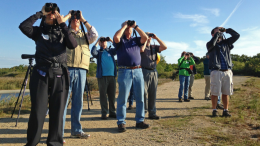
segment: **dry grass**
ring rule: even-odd
[[[210,123],[212,123],[212,127],[200,128],[196,131],[202,135],[193,137],[198,140],[202,143],[209,143],[213,145],[260,145],[260,99],[259,95],[260,83],[260,78],[252,78],[249,80],[239,88],[234,89],[235,93],[232,97],[230,101],[230,105],[229,110],[231,111],[232,117],[230,118],[216,117],[218,118],[204,118],[205,120],[209,120]]]
[[[20,77],[0,77],[0,90],[9,90],[20,89],[22,86],[22,84],[24,80],[24,78]],[[26,88],[29,89],[29,85],[28,83]],[[28,82],[29,84],[29,81]]]

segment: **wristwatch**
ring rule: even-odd
[[[135,29],[139,26],[137,25],[133,28]]]

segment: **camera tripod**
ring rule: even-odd
[[[18,117],[17,115],[16,123],[15,127],[17,127],[17,125],[21,109],[24,96],[26,87],[27,85],[27,84],[29,73],[31,77],[31,68],[33,67],[32,64],[32,63],[34,59],[32,58],[35,58],[35,55],[32,55],[22,54],[21,58],[24,59],[29,59],[29,65],[26,73],[25,78],[22,85],[21,89],[14,107],[11,118],[12,118],[14,113],[20,97],[20,96],[22,92],[22,97],[21,102],[19,108]]]

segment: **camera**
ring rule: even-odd
[[[109,41],[110,41],[110,38],[108,37],[104,38],[106,37],[102,37],[101,39],[100,37],[100,42]]]
[[[46,3],[45,6],[45,12],[51,12],[52,10],[52,14],[54,14],[56,10],[57,11],[59,12],[59,8],[56,3]]]
[[[134,20],[128,20],[127,23],[128,26],[132,26],[135,22]]]
[[[78,10],[72,10],[71,13],[71,20],[78,19],[79,21],[80,17],[80,11]],[[75,17],[75,15],[76,15],[76,16]]]

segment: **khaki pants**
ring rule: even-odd
[[[210,97],[210,75],[204,75],[205,81],[205,97]]]
[[[225,95],[232,95],[233,93],[233,82],[232,77],[233,79],[233,74],[231,70],[230,69],[227,71],[223,71],[225,72],[215,70],[211,72],[210,78],[211,80],[211,94],[215,96],[221,96],[221,93]]]
[[[192,89],[195,77],[195,75],[193,74],[191,74],[190,77],[189,90],[188,97],[192,97]]]

